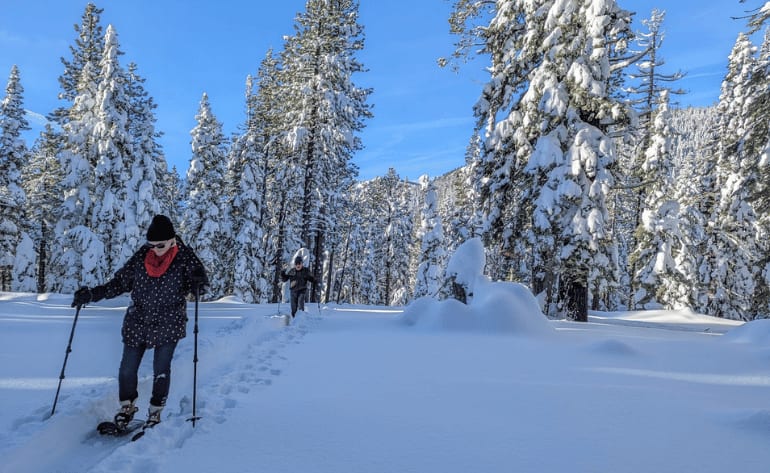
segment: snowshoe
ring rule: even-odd
[[[145,420],[132,419],[129,423],[121,427],[114,422],[110,421],[101,422],[97,427],[97,431],[102,435],[107,436],[122,437],[130,434],[141,428],[145,425]]]

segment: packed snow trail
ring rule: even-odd
[[[226,419],[228,410],[237,404],[237,395],[245,395],[254,389],[269,386],[280,373],[285,359],[280,353],[289,343],[298,343],[317,320],[317,316],[302,315],[287,328],[283,318],[271,316],[274,311],[273,306],[263,306],[250,315],[239,311],[238,316],[212,334],[205,331],[206,319],[202,320],[199,338],[198,395],[197,414],[202,418],[194,428],[187,420],[191,415],[192,356],[193,346],[190,334],[179,344],[172,366],[172,387],[162,422],[136,442],[130,442],[131,436],[119,438],[99,435],[95,430],[98,422],[112,418],[117,408],[117,380],[113,378],[96,378],[85,388],[83,378],[65,376],[56,414],[50,418],[50,405],[37,408],[32,414],[22,416],[13,421],[16,434],[1,451],[0,473],[60,473],[135,471],[157,472],[155,463],[170,448],[181,448],[187,439],[197,431],[204,432]],[[151,366],[152,352],[148,351],[143,360],[140,378],[137,418],[144,416],[152,385]],[[205,303],[206,317],[221,316],[228,311],[228,303]],[[77,333],[73,351],[83,356],[90,340],[78,340]],[[120,321],[119,317],[112,321],[119,333]],[[74,371],[76,361],[67,367]],[[120,346],[111,348],[119,354]],[[82,313],[88,314],[86,307]]]

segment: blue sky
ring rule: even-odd
[[[213,110],[229,136],[243,122],[245,77],[255,73],[268,48],[282,50],[284,35],[292,35],[295,14],[304,10],[305,0],[257,1],[146,0],[116,1],[97,1],[96,5],[104,10],[101,23],[115,26],[123,52],[123,65],[133,60],[147,81],[145,87],[157,102],[158,128],[165,133],[162,142],[168,161],[184,174],[190,159],[190,131],[195,125],[195,116],[203,92],[208,93]],[[465,149],[473,126],[472,109],[485,79],[481,61],[466,66],[457,73],[436,66],[436,59],[452,52],[454,37],[449,34],[447,20],[452,2],[445,0],[361,0],[359,21],[365,27],[366,49],[357,56],[370,71],[353,78],[358,85],[375,89],[370,98],[375,116],[361,135],[365,148],[353,157],[363,180],[385,173],[392,166],[401,176],[416,180],[421,174],[438,175],[463,165]],[[738,32],[745,29],[745,21],[730,19],[764,3],[760,0],[750,0],[743,5],[737,0],[707,0],[696,2],[652,0],[619,0],[622,7],[639,13],[636,18],[647,17],[654,6],[666,10],[666,41],[662,52],[669,71],[680,69],[689,74],[679,85],[691,92],[678,100],[683,105],[709,105],[717,100],[727,58]],[[69,47],[75,40],[73,25],[80,22],[86,0],[10,0],[0,16],[0,84],[4,86],[13,63],[20,67],[26,109],[44,116],[59,104],[57,79],[62,70],[60,56],[69,57]]]

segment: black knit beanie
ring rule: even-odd
[[[148,229],[147,234],[147,241],[163,241],[173,239],[176,235],[173,226],[169,218],[163,215],[156,215],[153,219],[151,224]]]

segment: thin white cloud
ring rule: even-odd
[[[48,122],[47,118],[42,114],[29,110],[25,110],[25,114],[27,119],[31,125],[41,127],[45,126]]]

